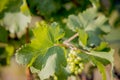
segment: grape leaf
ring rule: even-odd
[[[62,67],[60,67],[62,68],[58,70],[60,71],[56,73],[57,79],[58,80],[67,80],[67,78],[69,75],[69,73],[66,68]]]
[[[0,3],[0,18],[3,18],[5,13],[8,12],[16,12],[20,11],[20,7],[22,4],[22,0],[2,0]]]
[[[67,26],[72,30],[76,32],[76,30],[77,32],[79,28],[86,28],[89,22],[90,24],[96,16],[97,15],[96,10],[97,9],[91,8],[90,8],[88,9],[82,13],[79,13],[78,16],[72,15],[71,15],[68,17]]]
[[[82,25],[77,16],[73,15],[71,15],[68,17],[68,21],[67,24],[68,28],[72,30],[72,31],[76,31],[80,28],[82,28]]]
[[[79,29],[79,42],[83,44],[81,45],[87,45],[88,34],[83,30],[81,29]]]
[[[66,61],[64,53],[64,51],[61,47],[55,46],[50,48],[49,48],[46,54],[43,59],[43,65],[44,65],[42,69],[39,74],[39,75],[41,79],[42,80],[46,79],[55,74],[55,73],[59,73],[59,68],[60,70],[62,66],[66,66]]]
[[[105,33],[106,33],[110,32],[111,28],[109,24],[108,25],[108,20],[104,15],[100,14],[96,16],[98,18],[94,19],[93,18],[93,22],[89,23],[86,28],[85,30],[88,31],[96,31],[100,30]]]
[[[45,22],[38,22],[37,24],[36,22],[36,27],[33,31],[34,37],[31,41],[31,45],[32,47],[40,50],[40,49],[43,50],[48,48],[53,45],[53,43],[50,36],[49,35],[49,29],[50,25],[49,27]],[[35,46],[37,47],[34,47]]]
[[[87,54],[90,55],[102,58],[108,60],[113,66],[113,59],[114,61],[113,56],[114,50],[112,49],[108,52],[102,52],[92,51]]]
[[[30,14],[30,12],[28,6],[26,2],[26,0],[23,0],[23,3],[20,8],[21,12],[22,12],[26,15],[29,16]]]
[[[31,11],[33,13],[45,16],[48,16],[52,14],[53,13],[54,13],[59,10],[61,6],[60,3],[62,1],[58,0],[57,1],[53,0],[36,0],[30,1],[32,0],[26,0]]]
[[[0,66],[2,66],[10,64],[10,60],[14,53],[14,47],[11,45],[5,44],[5,46],[2,46],[2,49],[0,45]]]
[[[99,70],[102,75],[102,80],[107,80],[106,75],[105,67],[102,63],[98,61],[94,58],[92,58],[93,63],[97,66]]]
[[[110,32],[110,26],[108,24],[108,19],[102,14],[100,14],[98,13],[96,8],[88,8],[87,10],[83,12],[78,14],[78,16],[72,15],[71,14],[68,18],[67,24],[68,28],[74,31],[74,32],[78,32],[78,29],[82,28],[86,31],[96,31],[96,33],[99,29],[101,32],[107,33]]]
[[[0,7],[0,11],[1,13],[3,9],[4,11],[5,7],[6,3],[7,5],[8,0],[1,0]]]
[[[111,63],[110,62],[110,61],[107,60],[99,57],[94,57],[96,60],[100,62],[105,66]]]
[[[30,23],[31,19],[31,17],[27,16],[26,16],[20,12],[16,12],[18,13],[5,13],[5,15],[3,19],[3,23],[6,29],[8,29],[10,32],[11,33],[15,34],[16,33],[18,37],[20,37],[25,33],[27,26],[28,28],[28,23]]]
[[[105,49],[106,47],[107,49],[108,43],[106,42],[101,42],[99,46],[95,48],[97,49],[95,50],[101,51]]]
[[[100,7],[100,0],[90,0],[93,6],[93,7],[98,8]]]
[[[79,34],[79,45],[85,49],[89,49],[88,50],[92,48],[100,46],[101,41],[102,43],[101,35],[108,34],[106,33],[110,32],[110,28],[111,29],[109,24],[108,23],[108,19],[102,14],[98,13],[96,8],[90,8],[85,11],[82,11],[84,12],[78,14],[78,16],[72,15],[71,14],[68,18],[67,24],[68,28],[75,32],[78,32]],[[81,31],[82,29],[83,31]],[[84,31],[84,33],[82,32]]]
[[[112,66],[110,67],[112,67],[111,72],[111,79],[114,77],[112,77],[113,63],[114,60],[113,57],[114,50],[112,49],[108,52],[102,52],[92,51],[87,54],[92,56],[91,60],[94,56],[93,64],[94,62],[96,66],[97,65],[98,68],[102,75],[103,79],[104,80],[106,80],[106,76],[105,72],[104,68],[105,69],[103,64],[107,64],[105,63],[107,62],[103,63],[104,62],[99,60],[98,62],[98,60],[94,58],[96,57],[100,57],[98,58],[104,59],[110,62]]]
[[[38,23],[36,25],[37,27],[33,30],[34,38],[30,41],[32,42],[23,47],[19,50],[17,51],[16,58],[18,63],[20,64],[24,64],[29,65],[33,64],[35,60],[37,57],[43,55],[47,48],[48,48],[54,44],[50,41],[48,33],[48,26],[45,24],[44,24],[40,23],[42,24]]]
[[[6,56],[7,56],[5,52],[5,48],[1,47],[3,48],[0,47],[0,66],[5,65],[7,65]]]
[[[6,7],[7,5],[6,11],[9,12],[18,12],[20,9],[21,4],[23,3],[22,0],[7,0],[7,4]]]
[[[95,32],[91,31],[87,31],[88,37],[87,45],[91,47],[94,46],[95,46],[95,47],[100,45],[101,39],[100,38]]]
[[[20,12],[15,12],[17,13],[6,13],[3,19],[3,23],[6,29],[10,31],[10,33],[17,33],[17,36],[20,37],[25,33],[26,29],[27,26],[28,28],[28,23],[30,23],[31,19],[30,17],[26,16]],[[21,34],[21,35],[18,34],[22,33]]]
[[[29,44],[26,45],[21,48],[17,50],[19,51],[16,51],[16,59],[17,63],[21,64],[28,65],[32,59],[32,57],[33,57],[35,53],[38,54],[36,52],[33,48],[29,46]]]
[[[53,27],[50,27],[49,36],[50,34],[51,38],[54,38],[52,39],[54,43],[57,43],[59,39],[61,39],[65,34],[63,30],[61,29],[60,29],[59,25],[55,22],[50,25]]]
[[[41,70],[42,68],[42,64],[44,54],[45,56],[45,51],[44,53],[43,51],[42,56],[39,52],[40,56],[39,54],[38,56],[34,61],[32,65],[32,67],[33,67],[37,70]],[[38,66],[38,64],[39,64],[39,65]]]
[[[53,27],[53,24],[50,26],[45,23],[46,22],[40,22],[42,23],[38,23],[37,22],[36,27],[37,28],[33,29],[34,38],[30,41],[32,42],[22,47],[18,50],[16,55],[16,59],[19,64],[24,64],[28,66],[32,66],[40,70],[41,68],[42,57],[44,56],[48,48],[49,48],[53,46],[54,46],[55,43],[52,41],[52,38],[56,40],[58,40],[63,37],[63,34],[65,33],[59,33],[61,32],[59,27],[58,29],[59,26],[55,26],[55,24]],[[55,31],[56,29],[56,32],[55,33],[53,32],[51,31]],[[55,34],[52,34],[50,35],[49,33],[53,33]],[[40,64],[41,65],[36,65],[36,64]],[[54,30],[51,30],[52,29]],[[52,36],[54,37],[51,37]]]
[[[6,56],[7,60],[6,59],[8,65],[9,63],[10,65],[10,60],[14,53],[14,47],[12,45],[8,45],[4,48],[6,49],[7,57]]]
[[[8,32],[4,29],[5,28],[0,26],[0,42],[2,42],[6,43],[8,38]]]
[[[94,21],[94,20],[97,16],[97,10],[94,8],[88,8],[88,9],[82,12],[81,14],[81,11],[78,15],[79,20],[82,24],[82,25],[84,28],[85,29],[89,24],[90,23]]]
[[[32,73],[37,73],[41,70],[35,68],[32,66],[31,65],[30,69]]]

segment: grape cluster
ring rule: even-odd
[[[82,64],[81,59],[74,50],[71,50],[69,54],[68,55],[67,61],[68,65],[69,70],[70,68],[71,73],[76,74],[77,74],[81,73],[84,67],[83,62]]]

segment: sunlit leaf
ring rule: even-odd
[[[90,0],[93,6],[94,7],[99,9],[100,5],[100,0]]]
[[[0,12],[6,8],[6,4],[10,1],[8,0],[1,0],[0,5]]]
[[[20,12],[16,12],[18,13],[6,13],[3,19],[3,23],[6,29],[10,31],[10,33],[15,33],[13,34],[17,33],[17,36],[20,37],[21,37],[21,35],[23,35],[25,33],[27,26],[28,28],[28,23],[30,23],[31,19],[30,17],[26,16]],[[20,35],[19,35],[20,32],[22,34]]]
[[[29,16],[30,14],[30,12],[28,6],[26,2],[26,0],[23,0],[23,3],[20,8],[21,10],[24,14]]]
[[[54,23],[51,24],[51,27],[48,28],[50,28],[49,35],[52,37],[50,38],[54,38],[52,39],[54,43],[58,42],[59,39],[63,38],[65,34],[63,30],[61,29],[60,28],[58,24],[54,22]]]
[[[48,49],[56,44],[52,39],[53,37],[53,39],[58,41],[59,39],[63,37],[64,33],[61,32],[59,26],[51,25],[53,26],[49,26],[44,22],[40,22],[42,23],[37,23],[36,26],[35,30],[34,28],[33,31],[34,36],[33,39],[30,41],[32,42],[20,48],[16,53],[17,53],[16,55],[16,59],[19,64],[24,64],[28,66],[32,66],[40,70],[41,70],[42,66],[41,63],[42,65],[42,61],[43,57]],[[52,33],[51,35],[49,34]],[[37,65],[38,64],[40,65]]]
[[[87,45],[88,34],[83,30],[81,29],[79,29],[79,41],[82,42],[83,45]]]
[[[108,52],[102,52],[92,51],[89,53],[87,54],[94,56],[102,58],[108,60],[112,65],[113,63],[113,59],[114,61],[113,56],[114,50],[112,49]]]
[[[82,28],[82,24],[79,20],[77,16],[73,15],[70,15],[68,18],[67,26],[73,31],[76,31],[80,28]]]
[[[11,57],[14,53],[14,47],[10,45],[8,45],[5,47],[7,54],[7,64],[10,64],[10,59]]]
[[[107,80],[106,76],[106,72],[105,67],[102,63],[93,58],[94,59],[92,59],[94,64],[95,64],[102,75],[102,80]]]

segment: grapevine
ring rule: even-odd
[[[102,78],[102,80],[107,80],[106,69],[105,71],[105,66],[110,64],[111,65],[110,74],[110,79],[113,80],[113,76],[114,58],[113,60],[114,49],[111,48],[107,39],[106,36],[111,30],[111,26],[109,23],[109,17],[110,13],[113,8],[111,8],[105,11],[101,8],[103,0],[102,1],[98,0],[42,0],[1,0],[0,7],[0,50],[1,54],[0,55],[0,66],[10,64],[10,61],[11,57],[14,57],[17,63],[26,67],[27,80],[32,80],[35,78],[34,73],[37,78],[35,79],[44,80],[67,80],[71,76],[76,76],[80,78],[84,72],[86,67],[87,66],[84,65],[89,64],[95,68],[97,68],[101,74]],[[34,22],[34,18],[36,18],[36,16],[38,20]],[[111,4],[112,6],[112,2],[111,0]]]

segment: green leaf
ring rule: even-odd
[[[5,13],[8,12],[16,12],[20,11],[20,7],[22,3],[22,0],[1,0],[0,5],[0,18],[3,18]]]
[[[53,13],[54,13],[59,10],[61,6],[60,3],[62,1],[58,0],[57,1],[53,0],[43,0],[45,1],[41,0],[36,0],[30,1],[32,0],[27,0],[27,2],[30,8],[31,12],[39,15],[48,16],[52,14]]]
[[[24,46],[20,49],[18,50],[16,55],[16,59],[19,64],[24,64],[28,66],[31,66],[36,60],[37,59],[38,61],[38,56],[41,60],[41,58],[47,49],[53,45],[52,41],[50,41],[48,33],[48,28],[47,24],[40,23],[42,24],[39,23],[35,25],[37,26],[33,31],[33,33],[35,37],[30,41],[32,42]],[[34,65],[34,67],[38,67],[37,66]],[[41,70],[41,66],[39,66],[39,67]]]
[[[32,66],[31,65],[30,69],[32,73],[37,73],[41,70],[35,68]]]
[[[56,72],[57,80],[67,80],[67,79],[69,75],[68,70],[67,72],[66,68],[62,67],[59,71],[57,74]]]
[[[103,24],[105,25],[101,25],[100,29],[105,33],[109,33],[111,31],[111,27],[107,21]]]
[[[3,19],[3,23],[6,29],[10,31],[10,33],[14,33],[13,34],[17,33],[17,36],[20,37],[21,37],[21,34],[22,36],[25,32],[27,27],[28,27],[28,23],[30,23],[31,19],[30,17],[26,16],[20,12],[15,12],[17,13],[5,13],[5,15]]]
[[[7,64],[10,64],[10,61],[11,57],[14,53],[14,47],[12,45],[8,45],[5,47],[7,54]]]
[[[71,29],[71,30],[76,32],[79,28],[82,28],[82,24],[79,20],[77,16],[73,15],[70,15],[68,18],[67,26]]]
[[[31,40],[32,43],[31,44],[33,48],[41,49],[42,51],[45,50],[46,52],[47,49],[55,44],[57,44],[55,43],[59,41],[59,39],[60,39],[64,36],[64,32],[62,31],[57,23],[52,23],[51,26],[49,26],[44,22],[40,22],[42,23],[37,23],[37,29],[36,27],[33,31],[35,38],[36,39]],[[40,64],[41,64],[42,60],[42,57],[44,56],[39,55],[36,59],[34,63],[33,62],[33,67],[38,68],[36,69],[41,69],[41,65],[37,65]],[[43,34],[45,35],[40,35]],[[35,46],[37,47],[34,47]]]
[[[77,55],[79,56],[83,59],[80,60],[82,61],[80,62],[87,63],[90,61],[90,55],[86,54],[82,52],[81,52]]]
[[[82,28],[86,28],[89,23],[91,23],[96,16],[97,15],[96,10],[97,9],[92,8],[91,8],[87,9],[87,10],[83,12],[78,14],[78,16],[72,15],[71,14],[68,18],[67,24],[68,28],[76,32],[77,30],[78,32],[78,29]]]
[[[43,59],[43,67],[39,74],[39,76],[41,79],[42,80],[49,78],[49,77],[54,75],[55,73],[59,73],[59,70],[63,67],[61,66],[66,66],[66,61],[64,53],[64,51],[61,47],[55,46],[50,48],[49,48],[46,54]]]
[[[102,63],[98,61],[94,58],[92,58],[93,63],[97,66],[99,70],[102,75],[102,80],[107,80],[106,76],[106,72],[105,67]]]
[[[3,9],[4,10],[6,5],[8,2],[8,0],[1,0],[0,5],[0,11],[1,13]]]
[[[84,30],[80,29],[79,30],[79,42],[83,44],[81,45],[85,45],[86,47],[87,43],[88,35]]]
[[[84,27],[84,30],[89,24],[90,23],[94,21],[94,20],[97,16],[97,10],[94,8],[89,8],[87,9],[81,13],[81,11],[78,15],[79,21],[81,22],[83,27]]]
[[[102,14],[100,14],[96,16],[96,19],[90,20],[93,22],[88,23],[87,27],[84,29],[87,31],[95,31],[102,30],[100,31],[106,33],[110,32],[111,28],[109,24],[108,23],[108,19]]]
[[[5,28],[0,26],[0,42],[4,42],[5,44],[8,40],[7,41],[8,37],[8,33],[5,29]]]
[[[114,61],[113,56],[114,50],[112,49],[108,52],[102,52],[92,51],[87,54],[90,55],[102,58],[108,60],[112,65],[113,63],[113,59]]]
[[[33,67],[38,70],[41,70],[42,69],[42,65],[43,57],[45,54],[45,52],[41,52],[43,53],[38,53],[41,55],[38,55],[36,59],[34,61],[32,65],[32,67]],[[38,66],[38,64],[39,64],[39,65]]]
[[[7,7],[6,11],[9,12],[18,12],[20,9],[21,3],[22,5],[22,0],[10,0],[6,3],[9,3],[6,5]]]
[[[65,34],[62,29],[60,29],[59,25],[55,22],[50,25],[52,26],[48,28],[50,28],[49,35],[52,37],[50,38],[54,38],[52,39],[54,43],[58,42],[59,39],[63,38]]]
[[[99,57],[94,57],[97,61],[101,62],[104,66],[106,66],[111,63],[107,60]]]
[[[84,29],[86,31],[93,31],[97,33],[98,30],[102,32],[101,33],[103,32],[106,33],[110,32],[110,27],[108,23],[108,19],[102,14],[100,14],[98,13],[96,8],[89,8],[85,11],[83,11],[83,12],[78,14],[78,16],[72,15],[71,14],[68,18],[67,24],[68,28],[74,31],[75,32],[76,32],[80,29]]]
[[[5,48],[1,47],[3,48],[0,47],[0,67],[6,65],[7,65],[6,57],[7,55],[5,51]]]
[[[107,42],[101,42],[99,46],[95,48],[97,49],[95,50],[101,51],[106,48],[107,48],[108,44]]]
[[[97,34],[95,32],[91,31],[87,31],[88,36],[88,40],[87,45],[91,47],[94,46],[95,46],[95,47],[100,45],[101,40]]]
[[[20,8],[21,12],[25,13],[24,14],[29,16],[30,14],[30,12],[26,2],[26,0],[23,0],[23,3]]]
[[[20,47],[16,53],[16,59],[17,63],[27,65],[30,63],[33,57],[33,55],[34,57],[36,53],[37,54],[35,50],[34,48],[33,50],[32,46],[31,48],[29,44],[26,45],[21,48]]]
[[[108,24],[108,19],[102,14],[100,14],[98,13],[96,8],[90,8],[85,11],[82,11],[84,12],[78,14],[78,16],[72,15],[71,14],[68,18],[68,20],[67,24],[68,28],[75,32],[78,32],[79,34],[79,42],[80,46],[81,46],[86,49],[86,48],[93,47],[91,48],[98,47],[100,45],[101,41],[102,41],[101,36],[102,35],[106,33],[110,32],[110,26]]]
[[[58,40],[63,37],[63,34],[65,33],[61,33],[60,30],[59,26],[56,26],[55,23],[53,27],[53,25],[51,26],[48,25],[44,22],[40,22],[42,23],[38,23],[37,22],[36,27],[37,28],[33,29],[34,38],[30,41],[32,42],[22,47],[18,50],[16,55],[16,59],[19,64],[24,64],[28,66],[32,66],[37,69],[41,70],[42,66],[41,64],[42,64],[43,57],[48,49],[56,44],[57,43],[53,42],[52,38],[56,40]],[[49,34],[52,33],[51,35]]]
[[[40,50],[41,48],[41,50],[45,50],[53,45],[53,43],[50,36],[49,35],[49,27],[51,26],[49,26],[44,22],[39,23],[39,21],[36,25],[36,27],[33,31],[34,37],[31,41],[31,45],[32,47]],[[36,47],[35,48],[35,46],[36,46]]]
[[[94,7],[99,9],[100,7],[100,0],[90,0],[93,6]]]

